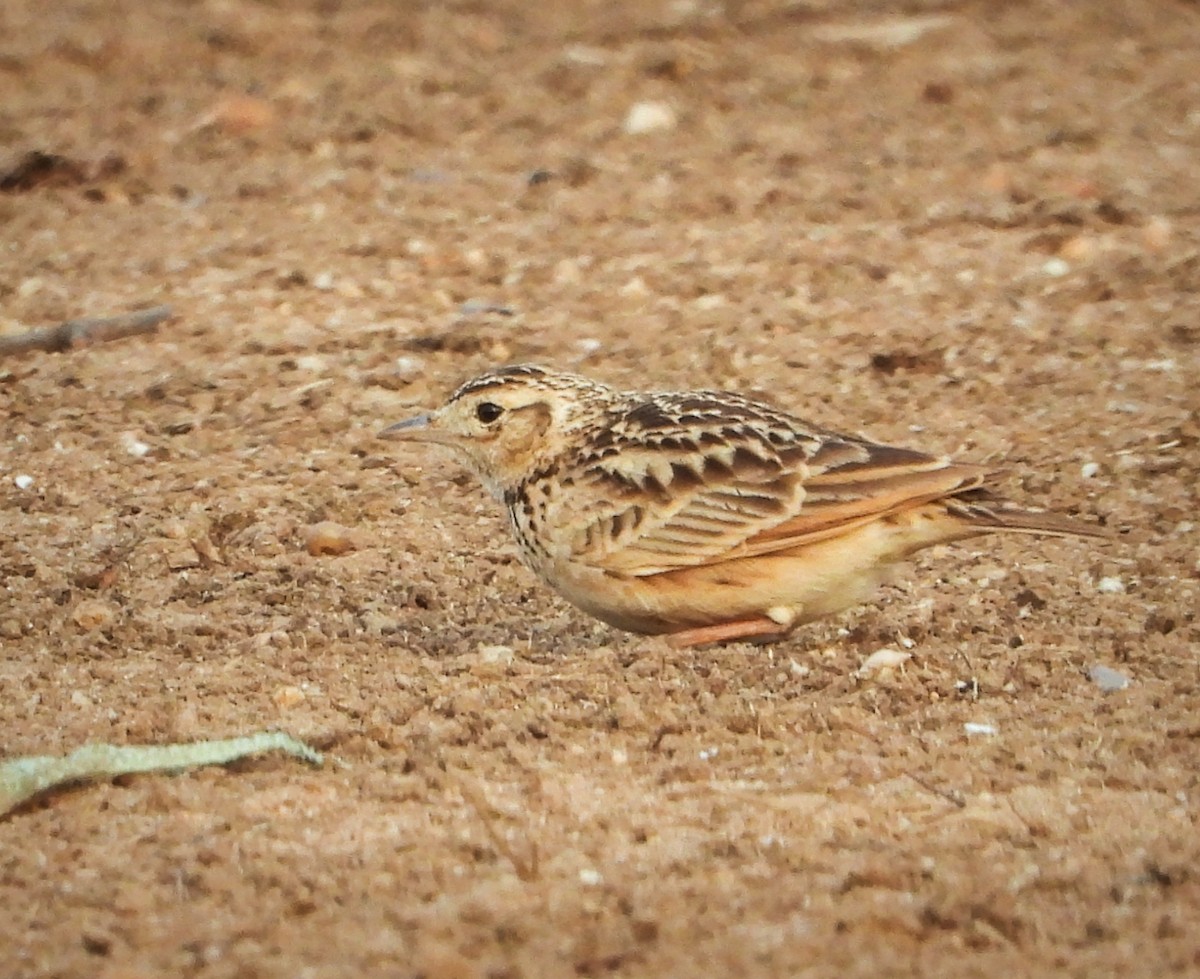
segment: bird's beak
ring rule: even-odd
[[[393,424],[378,432],[377,437],[383,439],[445,443],[454,441],[453,437],[438,426],[436,416],[431,413],[424,413]]]

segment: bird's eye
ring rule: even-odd
[[[504,410],[501,406],[491,402],[481,402],[476,409],[476,416],[479,421],[485,424],[489,424],[496,421],[500,417]]]

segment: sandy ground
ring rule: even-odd
[[[324,769],[273,756],[181,774],[127,777],[50,794],[0,820],[0,956],[4,976],[247,976],[1148,975],[1200,971],[1200,694],[1197,537],[1200,333],[1200,8],[1172,0],[1061,3],[508,2],[4,0],[0,14],[0,333],[166,301],[177,314],[153,336],[0,360],[0,755],[63,753],[89,741],[156,744],[282,728],[325,750]],[[533,358],[628,386],[723,386],[757,390],[822,423],[1011,468],[1011,491],[1121,530],[1114,542],[986,540],[922,557],[868,606],[801,630],[787,643],[671,652],[661,641],[616,633],[570,608],[517,565],[498,510],[451,460],[372,437],[487,365]],[[342,555],[308,553],[306,527],[335,521],[357,547]],[[866,658],[883,647],[912,653],[899,669],[862,672]],[[1098,664],[1128,677],[1128,688],[1105,693],[1088,674]]]

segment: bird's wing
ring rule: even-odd
[[[643,432],[639,438],[615,439],[613,448],[576,469],[576,499],[587,499],[586,512],[575,512],[568,546],[571,558],[620,575],[643,576],[788,550],[837,535],[900,510],[982,485],[989,471],[918,452],[836,435],[749,402],[769,416],[722,421],[723,428],[715,430],[694,419],[685,431],[679,426],[657,440]]]

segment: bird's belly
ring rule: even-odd
[[[792,625],[829,615],[866,600],[884,579],[888,566],[912,548],[900,547],[895,528],[872,523],[845,535],[789,551],[732,560],[640,577],[618,576],[589,567],[539,569],[548,582],[576,606],[611,625],[630,631],[653,634],[712,625],[769,614]]]

